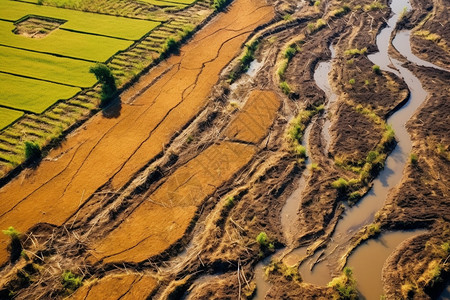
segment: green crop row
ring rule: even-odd
[[[19,118],[23,115],[23,112],[13,110],[1,107],[0,108],[0,130],[4,128]]]
[[[59,83],[81,87],[89,87],[95,84],[96,80],[94,76],[89,72],[89,68],[95,64],[89,62],[33,52],[0,46],[0,71],[30,77],[51,81]]]
[[[25,78],[0,73],[0,89],[2,92],[0,95],[0,105],[20,110],[29,111],[36,113],[41,113],[55,102],[61,99],[66,99],[70,98],[77,93],[81,89],[73,87]]]
[[[15,27],[13,23],[0,21],[0,44],[34,51],[43,52],[78,58],[93,61],[105,61],[119,50],[123,50],[129,47],[133,43],[129,41],[110,38],[73,32],[57,30],[44,38],[40,39],[33,39],[14,34],[12,31]]]
[[[0,19],[15,22],[28,15],[34,15],[68,21],[60,26],[60,28],[88,33],[132,40],[138,40],[145,34],[160,24],[159,22],[104,15],[84,12],[48,6],[44,6],[35,4],[8,0],[0,0]]]

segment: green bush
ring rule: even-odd
[[[42,153],[39,145],[33,142],[27,141],[25,143],[25,156],[26,160],[30,160],[31,161],[39,159],[42,157]]]
[[[333,279],[328,285],[334,289],[336,293],[335,296],[336,299],[349,300],[354,300],[359,299],[358,292],[356,288],[356,282],[353,276],[352,271],[349,267],[345,267],[342,275],[338,277]]]
[[[225,207],[230,208],[231,208],[235,205],[234,198],[233,196],[230,196],[226,198],[225,201]]]
[[[344,52],[345,55],[348,56],[354,56],[363,55],[367,52],[367,48],[357,49],[359,48],[352,48],[354,49],[349,49]]]
[[[70,293],[74,291],[82,285],[82,277],[74,274],[70,271],[67,271],[66,269],[62,275],[62,283],[64,288]]]
[[[274,245],[270,240],[266,233],[264,232],[260,232],[256,238],[256,240],[259,245],[263,250],[267,249],[272,250],[274,249]]]
[[[297,47],[295,46],[297,45],[293,45],[289,46],[286,50],[284,54],[284,57],[290,61],[298,51]]]
[[[10,260],[13,262],[19,259],[21,255],[22,249],[22,244],[20,240],[21,235],[22,234],[13,227],[11,225],[8,229],[4,230],[2,230],[2,233],[10,237],[10,243],[8,246],[8,250],[10,253]]]
[[[410,161],[412,165],[416,165],[418,161],[418,158],[416,154],[412,153],[410,155]]]
[[[216,11],[221,11],[228,5],[230,1],[228,0],[214,0],[213,6]]]
[[[113,99],[117,90],[115,79],[109,67],[101,63],[97,63],[95,66],[91,67],[89,71],[94,74],[97,79],[102,85],[101,102],[101,106],[105,106]]]
[[[256,238],[256,240],[260,246],[264,247],[267,246],[268,242],[268,237],[266,233],[264,232],[260,232]]]
[[[350,84],[352,85],[356,83],[355,79],[353,78],[349,80],[349,84]]]
[[[381,73],[380,66],[376,65],[374,65],[373,64],[372,69],[375,74],[379,74]]]
[[[346,189],[349,185],[349,183],[346,179],[342,178],[340,178],[338,179],[332,183],[332,187],[337,189],[342,190]]]
[[[377,1],[375,1],[370,4],[365,5],[364,8],[365,11],[369,11],[381,9],[384,9],[386,6],[381,3]]]
[[[287,95],[289,95],[291,93],[291,89],[289,85],[286,81],[282,81],[280,84],[280,87],[283,93]]]
[[[163,55],[163,57],[166,57],[174,53],[178,53],[179,49],[180,49],[181,43],[178,41],[173,37],[169,37],[165,42],[165,43],[163,46],[163,53],[160,55]]]

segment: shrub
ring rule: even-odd
[[[410,161],[412,165],[416,165],[417,164],[418,158],[416,154],[412,153],[410,155]]]
[[[332,183],[332,187],[337,189],[342,190],[346,189],[349,185],[349,183],[346,179],[342,178],[340,178],[338,179]]]
[[[374,65],[373,64],[372,69],[375,74],[379,74],[381,73],[380,66],[376,65]]]
[[[22,250],[22,245],[20,239],[21,235],[22,234],[13,227],[11,225],[8,229],[4,230],[2,230],[3,234],[4,234],[10,237],[10,243],[8,246],[8,250],[10,253],[10,258],[11,262],[13,262],[20,258]]]
[[[233,196],[230,196],[226,198],[225,201],[225,207],[230,208],[231,208],[235,205],[234,198]]]
[[[214,0],[213,6],[216,11],[222,11],[229,3],[229,1],[227,0]]]
[[[286,14],[283,16],[283,20],[288,21],[292,19],[292,16],[290,14]]]
[[[328,285],[334,289],[336,293],[336,298],[339,299],[351,300],[355,300],[359,298],[358,293],[356,287],[356,282],[353,276],[352,271],[349,267],[345,267],[342,275],[338,277],[333,279]]]
[[[280,84],[280,87],[283,93],[287,95],[289,95],[291,93],[291,89],[289,85],[286,81],[282,81]]]
[[[316,171],[320,170],[320,168],[318,164],[316,163],[312,163],[309,168],[310,168],[311,171]]]
[[[62,283],[64,288],[70,293],[77,289],[78,288],[82,285],[82,277],[74,274],[70,271],[67,271],[66,269],[62,275]]]
[[[274,249],[274,245],[270,240],[266,233],[264,232],[260,232],[256,238],[257,243],[259,244],[260,248],[265,249],[273,250]]]
[[[296,46],[294,45],[290,45],[292,46],[289,46],[286,50],[284,54],[284,57],[290,61],[294,56],[297,52],[298,50]]]
[[[319,7],[321,2],[317,0],[317,1],[314,2],[314,6],[316,6],[317,7],[318,5]]]
[[[256,238],[256,240],[260,246],[264,247],[267,246],[268,242],[268,237],[266,233],[264,232],[260,232]]]
[[[352,85],[356,83],[355,79],[353,78],[352,77],[349,81],[349,85],[350,84]]]
[[[344,52],[345,55],[350,56],[354,56],[363,55],[367,52],[367,48],[357,49],[359,48],[352,48],[354,49],[349,49]]]
[[[370,11],[380,9],[384,9],[385,7],[386,6],[377,1],[375,1],[370,4],[364,6],[364,10],[366,11]]]
[[[39,145],[33,142],[27,141],[25,143],[25,157],[26,159],[31,161],[36,160],[41,158],[42,154],[41,150]]]
[[[370,81],[366,79],[364,83],[365,85],[369,85],[370,83]]]
[[[97,63],[95,66],[91,67],[89,71],[94,74],[98,81],[102,84],[101,101],[101,106],[105,106],[107,104],[113,99],[115,94],[117,90],[115,79],[109,67],[101,63]]]
[[[163,58],[167,57],[171,54],[176,53],[174,54],[178,53],[179,49],[181,45],[180,41],[178,41],[173,37],[169,37],[165,42],[165,43],[163,46],[163,51],[161,55]]]
[[[344,5],[340,8],[335,10],[334,9],[331,13],[332,16],[336,17],[340,17],[346,14],[351,10],[349,6],[348,5]]]
[[[306,157],[306,148],[302,145],[298,145],[295,147],[295,151],[298,156],[304,158]]]

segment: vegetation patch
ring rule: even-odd
[[[266,278],[270,278],[273,275],[280,275],[282,276],[289,281],[292,281],[296,283],[300,283],[302,280],[298,270],[298,265],[291,266],[289,267],[281,261],[279,260],[272,260],[268,266],[264,268]]]
[[[7,235],[10,239],[10,243],[8,246],[8,250],[10,253],[10,259],[13,263],[14,262],[19,259],[22,252],[22,244],[20,239],[21,235],[22,234],[13,227],[11,225],[8,229],[4,230],[2,230],[3,234]]]
[[[302,110],[298,113],[297,117],[292,120],[288,129],[287,133],[287,137],[290,144],[292,150],[298,157],[301,164],[306,157],[306,150],[304,146],[302,146],[302,141],[304,132],[308,124],[313,116],[322,111],[323,111],[324,107],[320,105],[319,107],[315,107],[311,109]]]
[[[238,65],[234,68],[229,77],[231,83],[235,81],[242,74],[246,72],[249,68],[252,61],[254,60],[254,56],[260,42],[259,39],[257,39],[250,43],[245,45],[246,50],[243,55],[239,60],[239,61]]]
[[[347,56],[352,56],[365,55],[367,52],[367,48],[365,47],[361,49],[356,48],[352,48],[352,49],[345,50],[344,54]]]
[[[333,299],[352,300],[359,299],[358,293],[356,287],[356,282],[353,277],[353,273],[351,269],[347,267],[345,267],[342,275],[334,279],[327,285],[335,290],[335,294],[333,295]]]

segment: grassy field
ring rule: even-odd
[[[160,24],[159,22],[150,21],[96,14],[54,7],[38,5],[34,4],[8,0],[0,0],[0,19],[6,20],[14,22],[28,15],[34,15],[66,20],[68,20],[59,28],[93,34],[102,35],[124,39],[134,40],[138,40],[145,34]]]
[[[0,95],[0,105],[20,110],[28,111],[36,113],[41,113],[58,100],[63,99],[68,99],[81,90],[81,89],[62,85],[30,79],[0,73],[0,89],[2,92]]]
[[[22,112],[1,107],[0,108],[0,130],[4,128],[19,118],[23,115],[23,112]],[[0,84],[1,86],[1,81]]]
[[[103,62],[120,50],[124,50],[130,46],[133,42],[117,39],[66,31],[56,30],[46,37],[41,39],[33,39],[14,34],[12,31],[15,26],[10,22],[0,21],[0,44],[13,47],[34,51],[50,53],[93,61],[99,61]]]
[[[50,55],[0,46],[0,71],[30,77],[81,87],[89,87],[95,84],[96,80],[95,76],[89,72],[89,68],[94,65],[93,63]]]

